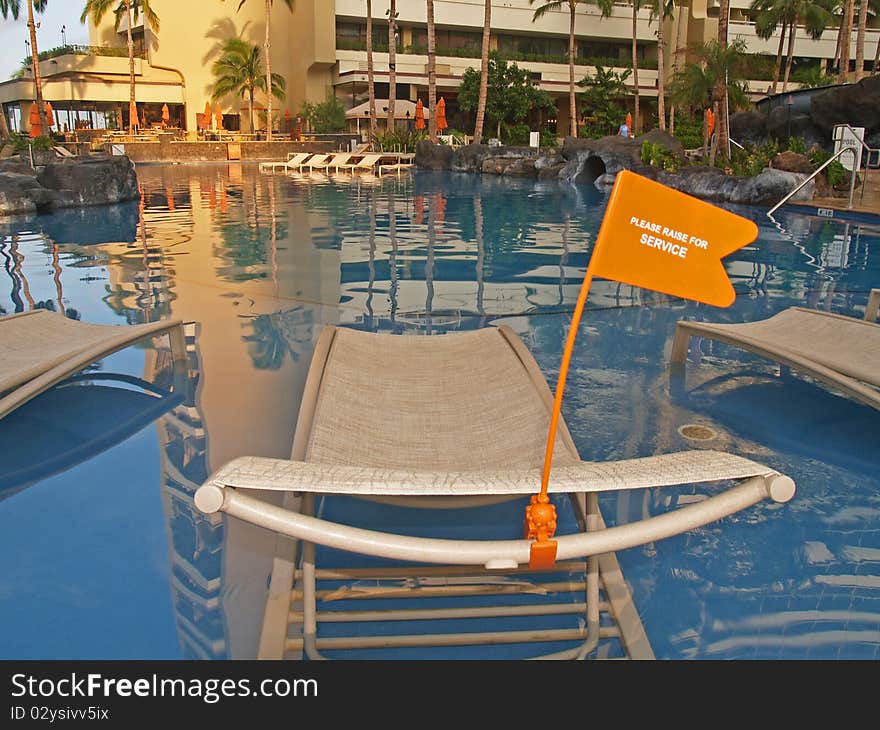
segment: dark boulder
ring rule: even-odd
[[[138,183],[134,165],[127,156],[94,155],[80,158],[60,159],[53,163],[47,165],[37,173],[37,181],[44,187],[58,192],[59,200],[58,207],[68,207],[110,204],[139,199]]]
[[[776,107],[767,116],[767,130],[770,137],[787,145],[789,138],[803,138],[808,149],[813,146],[826,147],[830,140],[825,133],[813,123],[810,115],[798,113],[791,113],[786,107]]]
[[[744,145],[748,144],[758,146],[765,144],[769,139],[767,127],[767,118],[765,114],[756,110],[734,112],[730,117],[730,136],[739,143]]]
[[[0,215],[26,214],[39,212],[52,209],[55,205],[57,197],[56,193],[45,188],[31,175],[8,172],[0,172]]]
[[[776,154],[771,162],[771,168],[791,172],[810,174],[815,170],[813,166],[806,155],[801,154],[791,151],[786,151]]]
[[[683,146],[678,139],[671,135],[667,132],[658,128],[655,128],[648,132],[635,138],[635,142],[639,145],[640,155],[641,153],[641,146],[644,142],[648,142],[652,144],[660,144],[680,160],[686,160],[686,154]]]
[[[810,114],[812,123],[829,136],[834,126],[838,124],[848,124],[854,127],[864,127],[867,135],[880,130],[880,74],[862,79],[856,83],[833,87],[811,97]]]
[[[428,139],[424,139],[417,143],[415,151],[415,164],[421,168],[436,170],[447,170],[451,169],[451,165],[453,150],[451,146],[439,144],[434,144]]]

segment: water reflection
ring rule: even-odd
[[[211,472],[237,455],[288,456],[313,345],[325,323],[401,333],[437,334],[505,322],[521,335],[552,385],[573,306],[606,197],[590,187],[432,172],[383,179],[367,176],[260,175],[254,167],[205,165],[140,167],[141,210],[108,208],[121,218],[103,230],[88,220],[52,215],[6,222],[0,226],[0,305],[6,313],[44,306],[78,313],[85,321],[134,323],[174,317],[189,322],[189,372],[194,395],[156,421],[166,555],[162,555],[180,655],[187,658],[248,658],[256,655],[275,536],[231,519],[209,518],[192,507],[192,492]],[[809,383],[768,380],[769,368],[744,353],[703,342],[705,383],[683,400],[670,397],[665,362],[675,322],[682,317],[737,322],[767,317],[790,305],[806,305],[859,316],[880,275],[880,236],[868,227],[780,214],[780,227],[759,217],[760,239],[725,263],[739,296],[732,307],[722,311],[607,281],[594,282],[566,392],[565,415],[581,454],[586,459],[624,458],[697,446],[728,449],[787,471],[799,482],[798,497],[782,511],[768,505],[717,526],[618,555],[658,657],[877,656],[880,636],[870,603],[877,589],[880,534],[876,529],[878,483],[876,418]],[[607,495],[601,504],[608,523],[620,523],[703,498],[700,489]],[[162,368],[162,350],[126,352],[128,372],[151,380]],[[697,445],[684,437],[678,427],[694,423],[710,426],[716,438]],[[142,444],[124,442],[116,449],[143,450]],[[123,527],[115,527],[120,546],[128,539]]]

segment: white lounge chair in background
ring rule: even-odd
[[[480,520],[498,504],[538,492],[553,398],[542,372],[521,339],[506,326],[434,336],[402,336],[326,326],[318,340],[307,378],[290,460],[243,456],[222,466],[196,493],[195,504],[207,514],[222,512],[279,533],[258,658],[320,658],[332,650],[544,642],[568,642],[548,655],[554,658],[584,658],[604,638],[619,636],[626,657],[654,658],[614,552],[692,530],[768,499],[786,503],[796,491],[792,480],[769,467],[729,453],[700,450],[609,462],[583,462],[564,422],[558,430],[550,492],[569,497],[579,528],[556,538],[558,564],[528,573],[532,541],[522,538],[522,515]],[[704,500],[652,517],[606,529],[597,499],[601,491],[686,485],[723,481]],[[385,529],[375,523],[343,524],[322,516],[332,509],[333,497],[319,510],[314,502],[325,495],[347,495],[384,504],[382,516],[393,506],[415,507]],[[438,532],[429,509],[459,510],[460,521]],[[328,547],[335,564],[324,570],[316,564],[316,544]],[[528,622],[529,630],[498,626],[499,617]],[[356,553],[356,567],[339,567],[345,556],[337,551]],[[280,500],[265,501],[253,490],[277,491]],[[421,523],[431,536],[412,536]],[[319,630],[325,621],[334,623],[327,634]],[[393,622],[390,635],[380,622]],[[331,601],[346,598],[344,609]],[[373,559],[404,561],[403,566]]]
[[[766,319],[753,322],[727,324],[687,321],[677,323],[671,354],[671,365],[675,376],[683,379],[691,338],[698,337],[718,341],[756,354],[802,372],[817,380],[842,391],[850,397],[880,410],[880,325],[868,319],[876,319],[880,305],[880,289],[871,291],[863,320],[804,307],[790,307]]]
[[[315,169],[332,170],[337,170],[347,164],[353,155],[351,152],[326,155],[323,159],[311,160],[304,166],[311,171]]]
[[[172,320],[126,326],[93,324],[70,319],[61,314],[41,309],[0,317],[0,396],[0,418],[69,376],[102,358],[142,340],[166,334],[171,338],[171,349],[175,361],[185,362],[186,352],[182,321]]]
[[[377,166],[383,157],[383,153],[369,153],[364,155],[361,159],[343,166],[344,168],[353,172],[375,172]]]
[[[302,166],[313,154],[308,152],[301,152],[299,153],[289,153],[286,161],[262,162],[259,165],[260,172],[274,172],[279,170],[287,171],[300,169]]]

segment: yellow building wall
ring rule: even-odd
[[[239,36],[263,48],[265,37],[265,3],[261,0],[249,0],[237,11],[238,0],[186,2],[179,0],[152,0],[151,4],[160,21],[158,32],[146,31],[149,64],[155,69],[162,67],[178,70],[185,79],[184,99],[188,129],[196,130],[196,114],[202,112],[213,91],[214,79],[211,69],[224,39]],[[335,60],[335,2],[296,2],[293,14],[283,1],[274,2],[271,17],[271,71],[283,75],[287,83],[287,99],[283,102],[272,100],[277,129],[282,127],[285,110],[294,117],[305,99],[322,101],[330,84],[330,73]],[[96,28],[90,24],[90,42],[94,45],[125,45],[126,33],[114,31],[112,13]],[[249,131],[247,100],[228,97],[220,103],[225,114],[241,113],[243,131]],[[258,111],[265,108],[265,95],[257,91],[256,107]]]

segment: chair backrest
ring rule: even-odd
[[[332,166],[343,165],[349,162],[350,158],[352,157],[352,153],[340,153],[333,156],[329,163],[331,167]]]
[[[301,163],[305,160],[310,157],[311,153],[302,153],[289,154],[287,164],[291,166],[299,165]]]
[[[373,153],[366,155],[359,161],[355,164],[359,167],[374,167],[378,162],[381,159],[382,155]]]
[[[326,360],[318,347],[313,363],[297,429],[297,442],[305,444],[305,460],[323,463],[420,470],[460,470],[494,468],[540,468],[543,461],[553,397],[539,369],[523,342],[508,328],[489,327],[481,330],[432,336],[376,334],[335,327]],[[561,423],[554,454],[554,464],[572,463],[580,459],[566,428]]]

